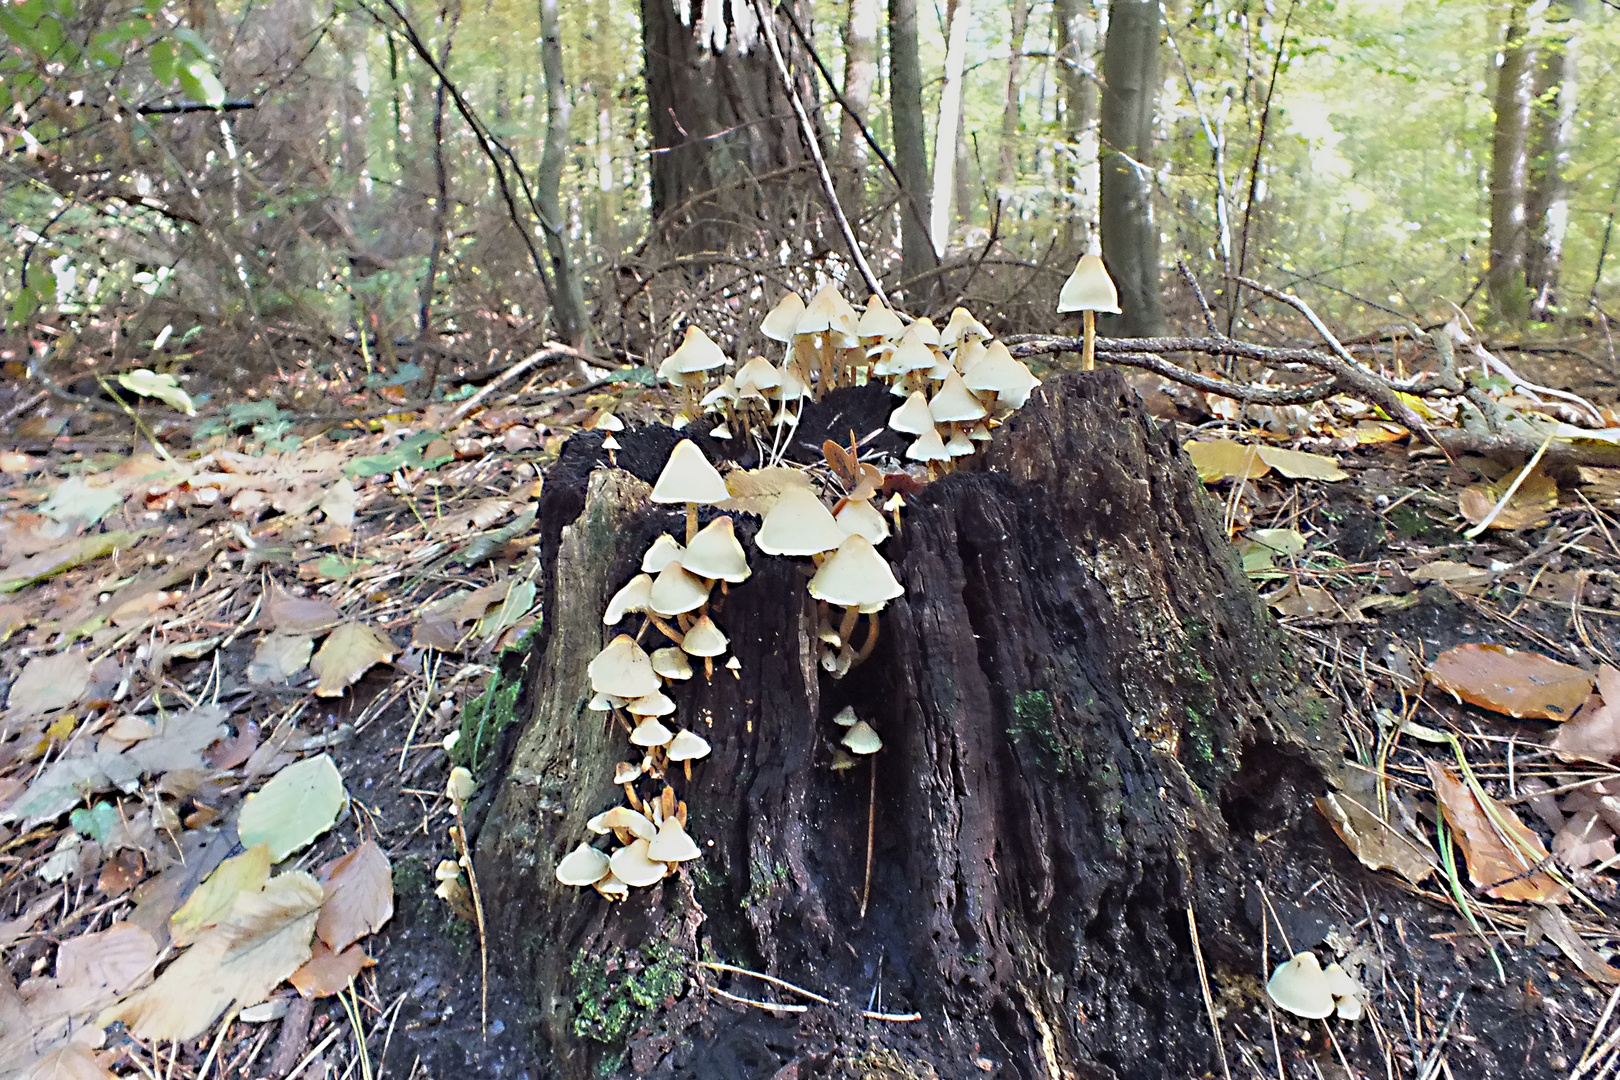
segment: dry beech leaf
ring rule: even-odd
[[[271,879],[261,892],[240,894],[229,916],[178,957],[153,983],[101,1015],[99,1023],[125,1022],[138,1038],[185,1042],[203,1036],[232,1002],[257,1003],[309,959],[314,925],[323,894],[317,881],[305,872],[288,872]]]
[[[1439,655],[1429,669],[1430,681],[1461,701],[1516,717],[1563,721],[1573,717],[1589,695],[1594,677],[1581,669],[1538,654],[1493,644],[1470,644],[1455,647]]]
[[[114,1074],[98,1062],[96,1056],[88,1046],[75,1042],[69,1042],[39,1057],[27,1068],[16,1076],[14,1080],[117,1080]]]
[[[461,648],[463,635],[457,624],[445,615],[425,614],[413,626],[412,646],[419,648],[431,648],[446,652],[458,652]]]
[[[261,892],[268,880],[271,865],[268,846],[261,843],[253,846],[241,854],[225,860],[205,879],[169,920],[171,942],[178,947],[192,943],[203,933],[227,917],[240,894]]]
[[[1553,838],[1552,851],[1562,865],[1570,869],[1579,869],[1615,857],[1615,834],[1598,810],[1594,806],[1578,811],[1559,827]]]
[[[331,632],[309,664],[321,680],[314,691],[318,697],[339,697],[373,665],[390,661],[395,652],[392,644],[370,627],[359,623],[346,623]]]
[[[1373,870],[1393,869],[1412,884],[1419,884],[1435,871],[1438,860],[1426,837],[1418,831],[1414,817],[1395,791],[1387,792],[1389,819],[1378,817],[1377,776],[1358,769],[1350,769],[1342,779],[1344,791],[1330,793],[1316,800],[1319,809],[1348,848],[1364,865]]]
[[[1312,617],[1335,614],[1340,610],[1330,593],[1316,587],[1300,586],[1297,581],[1292,581],[1265,597],[1266,603],[1284,617]]]
[[[1565,761],[1584,760],[1606,763],[1620,756],[1620,670],[1604,664],[1597,672],[1597,683],[1601,698],[1589,697],[1576,716],[1559,727],[1549,745]]]
[[[17,717],[30,717],[69,707],[79,701],[89,689],[92,666],[89,657],[81,652],[62,652],[36,656],[29,660],[11,687],[7,701],[10,712]]]
[[[77,1030],[97,1012],[116,1001],[119,996],[149,980],[159,952],[150,934],[127,922],[119,922],[103,931],[65,940],[57,951],[55,976],[28,979],[17,990],[20,1015],[13,1016],[0,1036],[0,1073],[11,1076],[18,1065]]]
[[[255,654],[247,669],[248,680],[257,685],[286,682],[306,668],[313,652],[313,639],[308,633],[288,633],[279,631],[261,636],[256,643]]]
[[[329,829],[348,800],[340,772],[329,755],[323,754],[287,766],[244,802],[238,816],[238,832],[243,845],[268,844],[272,863],[279,863],[289,855],[302,848]]]
[[[325,896],[316,929],[318,937],[335,953],[340,953],[357,940],[380,929],[393,914],[392,870],[387,856],[374,841],[368,840],[358,848],[326,864],[316,873],[323,885]]]
[[[1440,583],[1464,590],[1481,588],[1491,580],[1492,574],[1487,570],[1448,560],[1439,560],[1416,568],[1408,574],[1415,583]]]
[[[354,521],[357,504],[357,493],[347,477],[341,477],[327,490],[317,505],[330,524],[341,527],[351,527]]]
[[[295,597],[277,588],[273,588],[266,602],[266,616],[275,630],[288,634],[317,632],[334,626],[342,621],[342,614],[329,603],[319,599]]]
[[[1549,857],[1540,839],[1523,824],[1508,806],[1491,799],[1496,817],[1523,842],[1523,849],[1500,836],[1492,819],[1468,785],[1456,777],[1450,770],[1431,761],[1425,762],[1438,802],[1466,860],[1471,882],[1491,896],[1499,899],[1545,903],[1567,903],[1568,895],[1547,873],[1534,869]]]
[[[1558,503],[1557,483],[1538,469],[1526,477],[1488,528],[1512,531],[1533,527],[1545,523]],[[1472,484],[1459,494],[1459,510],[1471,524],[1477,525],[1486,518],[1518,474],[1512,471],[1494,484]]]
[[[334,953],[323,941],[316,940],[310,959],[289,977],[289,981],[304,998],[316,998],[334,995],[347,988],[360,971],[376,962],[358,945],[352,945],[341,952]]]
[[[1527,921],[1526,944],[1533,946],[1543,937],[1554,943],[1581,972],[1596,982],[1609,985],[1620,984],[1620,971],[1612,966],[1583,940],[1563,912],[1556,909],[1543,907],[1534,912]]]
[[[1260,459],[1284,476],[1293,479],[1310,479],[1331,482],[1346,480],[1348,475],[1333,458],[1311,453],[1267,446],[1262,446],[1257,449]]]
[[[1200,480],[1205,483],[1214,483],[1229,478],[1255,479],[1267,475],[1272,467],[1260,456],[1260,447],[1225,439],[1189,441],[1184,448],[1195,465]]]
[[[726,513],[750,513],[762,516],[774,505],[777,498],[791,487],[813,491],[814,487],[807,473],[801,470],[784,466],[773,466],[751,470],[734,470],[725,476],[726,486],[732,497],[717,506]]]

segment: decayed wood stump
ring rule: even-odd
[[[554,881],[556,862],[586,836],[585,820],[615,802],[613,762],[630,757],[625,738],[588,710],[587,662],[607,640],[600,613],[659,531],[680,532],[680,512],[644,501],[676,435],[659,429],[630,433],[612,471],[599,462],[595,437],[575,437],[545,483],[544,627],[535,646],[530,719],[511,749],[502,786],[480,835],[478,867],[498,955],[534,996],[542,1074],[581,1079],[618,1068],[641,1075],[723,1077],[912,1075],[1058,1077],[1186,1077],[1213,1068],[1215,1050],[1196,975],[1186,912],[1194,906],[1208,962],[1258,970],[1253,931],[1240,912],[1256,834],[1302,811],[1337,743],[1300,720],[1276,633],[1222,533],[1216,512],[1169,432],[1144,413],[1117,373],[1098,372],[1053,381],[1001,429],[976,469],[948,475],[911,500],[903,531],[882,547],[907,593],[885,610],[877,652],[840,682],[817,669],[807,562],[751,554],[755,575],[730,591],[716,615],[742,663],[741,678],[695,679],[672,691],[680,719],[715,747],[682,788],[704,857],[620,905]],[[867,837],[869,767],[832,771],[833,715],[848,704],[879,731],[872,894],[864,921],[859,917]],[[881,387],[832,395],[804,431],[877,428],[892,404]],[[750,978],[696,965],[703,958],[777,976],[831,999],[823,1006]],[[811,1005],[805,1012],[775,1013],[731,1003],[698,982],[745,997]],[[866,1010],[921,1017],[904,1023],[862,1018]],[[758,520],[741,518],[746,547]]]

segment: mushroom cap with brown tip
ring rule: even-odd
[[[624,708],[633,715],[640,717],[652,717],[668,715],[675,711],[675,703],[660,691],[629,700]]]
[[[903,404],[892,412],[887,425],[892,429],[903,433],[920,435],[934,427],[936,421],[931,411],[927,397],[920,391],[913,391]]]
[[[688,503],[708,505],[724,501],[730,497],[723,479],[694,442],[684,438],[674,448],[651,493],[650,500],[660,503]]]
[[[842,607],[864,607],[882,604],[905,593],[888,564],[865,536],[855,535],[847,537],[836,551],[818,570],[809,583],[809,592],[814,598]]]
[[[666,533],[656,538],[643,556],[641,568],[645,573],[654,574],[661,572],[672,560],[678,560],[684,552],[684,546]]]
[[[604,897],[610,900],[623,900],[627,898],[630,892],[630,887],[614,875],[611,871],[592,886]]]
[[[736,539],[732,519],[728,516],[720,516],[697,533],[681,558],[681,564],[689,573],[712,580],[723,580],[735,584],[747,579],[751,572],[744,549]]]
[[[640,764],[633,762],[618,762],[615,767],[614,784],[625,784],[632,783],[643,774],[643,769]]]
[[[950,455],[937,428],[930,426],[907,450],[906,455],[908,459],[927,462],[949,459]]]
[[[790,341],[801,316],[805,310],[805,302],[796,292],[785,293],[761,323],[760,330],[768,339],[784,343]]]
[[[999,403],[1015,409],[1021,408],[1034,388],[1041,383],[1020,360],[1014,359],[1004,343],[995,340],[986,348],[986,354],[963,378],[964,385],[971,391],[987,391],[996,393]]]
[[[693,677],[693,670],[685,652],[677,647],[671,646],[654,650],[651,656],[652,665],[656,673],[663,678],[681,682]]]
[[[880,338],[897,337],[905,332],[905,324],[893,310],[883,303],[882,299],[874,294],[869,301],[856,326],[857,336],[864,338]]]
[[[660,825],[658,835],[650,842],[647,853],[649,859],[666,863],[672,863],[699,858],[701,851],[677,818],[669,817]]]
[[[1073,272],[1062,287],[1057,308],[1058,313],[1086,311],[1120,314],[1117,291],[1100,256],[1088,253],[1082,256]]]
[[[559,863],[555,872],[556,880],[565,885],[583,887],[593,885],[609,873],[610,861],[607,855],[586,843],[582,843]]]
[[[623,829],[635,836],[649,840],[656,835],[656,825],[643,814],[627,806],[616,806],[596,816],[587,821],[587,829],[601,836],[618,829]]]
[[[954,308],[945,328],[941,332],[941,344],[947,348],[956,345],[965,337],[981,340],[987,339],[992,336],[987,328],[975,318],[967,308],[959,306]]]
[[[648,605],[654,613],[668,617],[694,610],[706,602],[709,596],[709,590],[698,578],[684,569],[680,561],[671,561],[658,575],[649,593]]]
[[[915,320],[911,325],[910,329],[915,329],[925,344],[931,347],[938,346],[942,343],[939,331],[931,319],[924,317]]]
[[[674,733],[653,716],[650,716],[640,722],[630,735],[630,741],[635,745],[649,748],[664,746],[674,737]]]
[[[912,371],[931,369],[938,361],[938,357],[930,347],[919,328],[919,324],[926,320],[920,320],[906,330],[900,338],[893,351],[873,368],[873,374],[883,376],[902,375]]]
[[[671,761],[695,760],[708,756],[711,750],[709,743],[694,733],[686,730],[680,730],[666,747],[666,754]]]
[[[782,373],[763,356],[755,356],[740,368],[733,379],[739,395],[751,390],[759,394],[780,387],[782,383]]]
[[[870,500],[850,500],[834,518],[841,528],[849,535],[862,535],[875,545],[883,542],[890,534],[888,522],[882,513],[873,506]]]
[[[795,327],[795,334],[816,334],[830,331],[849,337],[855,337],[858,320],[853,308],[832,283],[818,290],[807,304]]]
[[[658,374],[667,380],[674,381],[676,376],[699,375],[703,372],[726,365],[727,359],[722,350],[700,327],[693,325],[687,328],[681,344],[660,366]]]
[[[637,839],[632,844],[617,851],[611,856],[610,867],[615,876],[626,884],[633,887],[646,887],[655,884],[667,874],[667,864],[648,859],[650,843],[647,839]]]
[[[987,416],[989,412],[970,391],[960,374],[951,368],[947,373],[939,390],[928,402],[928,408],[933,420],[940,423],[976,421]]]
[[[653,580],[649,574],[643,573],[637,575],[610,599],[602,620],[605,625],[614,625],[623,619],[627,614],[645,611],[650,597]]]
[[[813,492],[803,488],[791,487],[784,491],[767,514],[754,542],[763,552],[775,555],[811,555],[835,549],[843,542],[845,534],[826,507]]]
[[[689,655],[708,657],[723,655],[729,647],[729,641],[707,615],[698,618],[684,635],[681,647]]]
[[[840,743],[852,753],[863,756],[875,753],[882,748],[882,740],[871,726],[862,720],[857,720],[854,724],[850,725]]]
[[[593,691],[622,698],[636,698],[659,690],[660,684],[649,657],[629,635],[620,634],[615,638],[587,665]]]
[[[1276,969],[1266,985],[1268,996],[1281,1008],[1296,1015],[1312,1019],[1322,1019],[1333,1013],[1336,1007],[1329,980],[1314,953],[1308,950],[1299,953]]]

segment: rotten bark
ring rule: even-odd
[[[841,682],[820,673],[803,562],[762,556],[750,546],[753,518],[736,517],[755,572],[727,595],[716,615],[742,664],[740,677],[696,678],[674,690],[679,718],[714,745],[680,789],[703,857],[620,905],[555,883],[555,864],[586,835],[584,821],[616,800],[611,772],[628,745],[583,706],[590,695],[586,665],[607,638],[600,612],[658,532],[676,528],[682,513],[645,502],[676,434],[657,427],[621,436],[620,471],[605,468],[596,436],[575,436],[547,478],[542,515],[543,627],[532,658],[529,713],[479,841],[478,872],[503,959],[532,994],[541,1074],[580,1080],[597,1075],[737,1077],[872,1075],[982,1076],[984,1059],[1001,1075],[1155,1078],[1208,1074],[1216,1059],[1187,931],[1187,905],[1195,909],[1206,960],[1218,970],[1255,970],[1257,942],[1242,913],[1261,835],[1303,810],[1337,741],[1302,722],[1277,638],[1173,432],[1149,418],[1116,372],[1097,372],[1048,383],[1000,432],[977,469],[949,475],[912,498],[903,530],[883,547],[907,593],[885,610],[877,652]],[[833,715],[847,704],[878,730],[872,898],[862,920],[869,770],[832,771]],[[807,416],[801,434],[878,428],[891,405],[881,385],[833,393]],[[744,975],[699,965],[703,957],[786,980],[826,997],[824,1005]],[[710,990],[809,1007],[797,1013],[743,1007]],[[912,1021],[870,1019],[862,1011],[913,1015]]]

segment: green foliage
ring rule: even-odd
[[[686,983],[683,957],[672,946],[656,940],[631,953],[614,946],[601,956],[589,956],[583,949],[572,962],[570,972],[576,986],[573,1028],[578,1036],[609,1045],[621,1043],[629,1034],[646,1026],[653,1013],[667,1001],[679,995]]]
[[[517,706],[521,693],[526,666],[521,658],[509,663],[503,659],[480,696],[465,704],[461,712],[458,738],[450,754],[453,763],[467,768],[477,774],[488,761],[488,754],[502,732],[517,720]]]
[[[1061,773],[1084,762],[1083,748],[1069,745],[1057,728],[1054,702],[1050,694],[1043,690],[1030,690],[1017,694],[1014,703],[1014,723],[1006,729],[1009,736],[1031,740],[1043,754],[1055,762],[1057,770]]]

